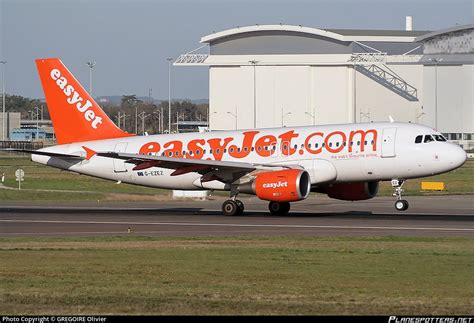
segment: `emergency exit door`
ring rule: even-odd
[[[121,172],[127,172],[125,161],[121,159],[113,159],[113,162],[114,170],[116,173]],[[118,153],[122,152],[126,152],[127,143],[125,142],[120,142],[122,143],[117,143],[115,146],[114,152]]]

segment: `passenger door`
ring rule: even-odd
[[[384,158],[388,158],[395,157],[396,155],[395,148],[396,136],[397,128],[395,127],[389,127],[391,128],[387,128],[383,129],[382,139],[381,150],[381,157]]]

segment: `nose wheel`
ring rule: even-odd
[[[403,211],[407,210],[409,206],[408,201],[404,200],[397,200],[395,203],[395,208],[399,211]]]
[[[402,180],[394,179],[391,181],[392,187],[396,190],[393,194],[393,196],[397,197],[397,201],[395,202],[395,206],[396,210],[400,211],[404,211],[408,209],[409,205],[408,201],[402,199],[402,194],[404,191],[402,188],[404,181]]]

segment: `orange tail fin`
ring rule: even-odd
[[[62,63],[60,59],[54,58],[37,59],[36,63],[42,84],[56,136],[58,144],[65,144],[75,142],[125,137],[133,135],[119,129],[109,118],[99,106]]]

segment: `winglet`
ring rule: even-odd
[[[87,146],[82,146],[82,147],[86,152],[86,160],[90,160],[93,156],[97,154],[97,152],[93,150],[86,147]]]

